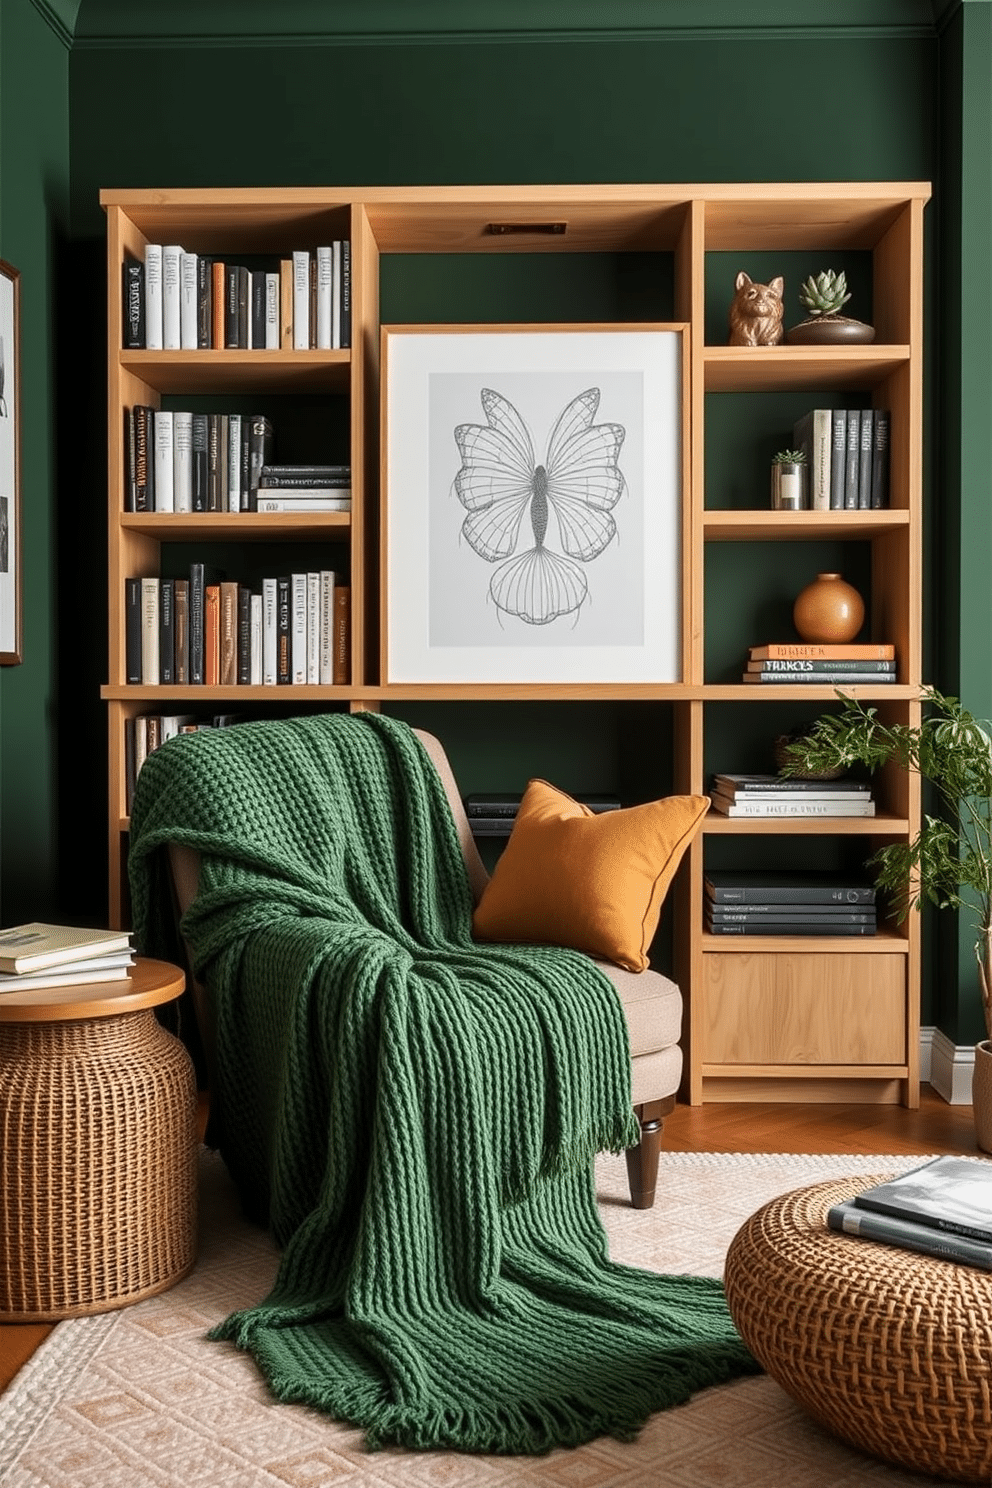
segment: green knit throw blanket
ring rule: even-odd
[[[232,1316],[214,1332],[251,1352],[279,1400],[303,1402],[363,1428],[367,1445],[535,1454],[609,1434],[631,1440],[651,1412],[685,1401],[695,1390],[758,1368],[733,1327],[718,1280],[646,1273],[611,1262],[594,1197],[593,1154],[635,1144],[626,1023],[611,985],[588,957],[556,948],[480,946],[472,941],[470,890],[451,812],[436,771],[411,728],[382,716],[332,715],[205,730],[173,740],[146,760],[137,783],[131,823],[130,873],[137,944],[148,955],[168,951],[168,892],[162,843],[184,842],[202,854],[199,894],[182,921],[197,973],[206,983],[215,1012],[224,1157],[249,1210],[266,1218],[282,1251],[277,1279],[267,1300]]]

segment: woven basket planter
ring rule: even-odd
[[[10,1320],[49,1320],[98,1312],[135,1302],[170,1287],[193,1267],[196,1242],[196,1081],[189,1054],[148,1009],[86,1020],[0,1024],[0,1317]]]

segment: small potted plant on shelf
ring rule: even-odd
[[[790,344],[868,343],[874,341],[875,333],[873,326],[838,313],[851,297],[847,289],[845,272],[828,270],[807,278],[800,290],[799,299],[806,312],[806,319],[787,330],[785,339]]]
[[[802,450],[782,449],[773,456],[771,470],[771,507],[776,510],[801,510],[807,507],[807,472],[806,455]]]
[[[893,894],[901,919],[928,900],[937,906],[963,909],[973,920],[977,968],[987,1037],[976,1045],[973,1102],[977,1141],[983,1151],[992,1152],[992,733],[988,724],[979,722],[956,700],[929,686],[921,691],[926,711],[920,727],[882,722],[876,709],[846,698],[839,712],[819,718],[808,733],[788,743],[781,769],[786,774],[859,763],[875,769],[891,761],[929,782],[944,813],[941,817],[924,816],[921,829],[911,842],[891,844],[877,851],[869,861],[877,868],[877,885]]]

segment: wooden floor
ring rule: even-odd
[[[971,1106],[950,1106],[925,1086],[919,1111],[909,1111],[897,1106],[709,1104],[695,1107],[680,1104],[665,1123],[663,1145],[666,1150],[684,1152],[906,1154],[977,1153]],[[51,1329],[51,1324],[0,1324],[0,1390],[6,1386]]]

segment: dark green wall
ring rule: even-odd
[[[0,255],[21,272],[21,464],[23,548],[23,664],[0,669],[0,913],[6,923],[53,914],[59,897],[58,843],[59,749],[71,739],[71,729],[59,726],[56,465],[58,407],[55,381],[57,320],[63,298],[61,271],[69,219],[68,45],[27,0],[2,0],[0,7]]]
[[[987,315],[988,228],[971,203],[975,180],[987,199],[992,169],[987,88],[987,0],[937,6],[943,32],[926,4],[835,6],[832,23],[807,32],[807,7],[765,3],[706,32],[702,18],[720,5],[680,7],[697,29],[664,34],[644,28],[644,18],[680,9],[669,5],[625,5],[616,20],[642,26],[626,35],[428,38],[411,34],[434,14],[426,0],[402,8],[408,40],[274,43],[228,46],[204,20],[204,40],[169,42],[151,21],[137,40],[114,32],[127,7],[86,1],[69,64],[72,255],[56,284],[68,331],[60,356],[61,422],[78,456],[59,478],[59,505],[49,500],[42,526],[61,557],[59,585],[71,602],[54,700],[39,670],[30,682],[32,705],[23,716],[3,718],[4,915],[9,917],[10,861],[21,849],[41,858],[37,873],[53,894],[70,884],[80,913],[103,913],[103,718],[97,695],[105,670],[105,622],[102,598],[104,485],[103,232],[99,188],[238,184],[926,179],[936,182],[928,220],[927,492],[939,494],[941,522],[928,524],[926,634],[933,679],[949,686],[961,635],[961,682],[988,711],[987,567],[976,546],[988,522],[990,374],[979,347],[983,326],[947,325],[947,308],[963,291],[959,257]],[[42,701],[70,710],[79,727],[60,747],[62,851],[27,823],[54,818],[56,786]],[[970,992],[958,1006],[955,974],[935,1010],[951,1035],[972,1036]],[[467,760],[486,736],[494,775],[500,772],[499,722],[483,712],[459,742]],[[55,609],[50,569],[38,600],[50,623]],[[961,129],[985,130],[965,158],[960,148]],[[587,752],[593,761],[617,758],[599,739]],[[986,435],[973,433],[974,405],[982,406]],[[594,710],[597,730],[621,727]],[[977,172],[964,194],[954,174]],[[958,517],[958,488],[967,474],[963,517]],[[955,431],[949,447],[940,437],[945,420]],[[967,426],[962,389],[970,381]],[[981,614],[982,641],[970,645]],[[789,10],[799,21],[778,24]]]

